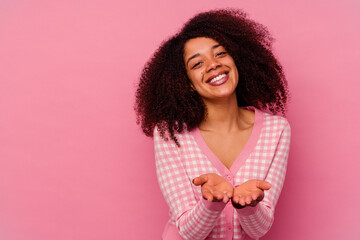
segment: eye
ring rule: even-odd
[[[193,65],[191,69],[198,68],[196,67],[200,66],[201,62],[197,62],[197,63]]]
[[[217,56],[223,56],[227,54],[227,52],[220,52],[215,55]]]

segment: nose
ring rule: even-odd
[[[212,70],[214,70],[221,66],[221,63],[217,60],[219,59],[214,58],[210,58],[209,60],[208,58],[208,63],[207,65],[206,72],[208,72]]]

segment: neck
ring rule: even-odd
[[[200,123],[199,128],[204,131],[211,131],[227,133],[239,130],[240,128],[240,114],[239,109],[237,103],[236,95],[234,93],[230,98],[214,101],[210,101],[204,100],[208,113],[206,118]]]

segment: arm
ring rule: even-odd
[[[290,141],[290,127],[288,123],[283,130],[280,136],[275,152],[274,156],[267,174],[265,180],[271,184],[271,188],[264,193],[264,198],[254,207],[248,206],[235,210],[238,212],[241,226],[248,235],[253,238],[257,238],[261,237],[267,233],[271,226],[273,222],[274,218],[274,209],[276,205],[278,199],[284,182],[286,171],[287,161],[289,149]]]
[[[169,207],[171,212],[175,215],[176,224],[179,234],[185,239],[205,239],[212,230],[226,204],[222,202],[210,202],[201,197],[199,201],[196,200],[192,187],[192,179],[189,179],[182,163],[178,148],[174,142],[163,140],[157,130],[155,128],[154,135],[155,156],[157,176],[160,188]]]

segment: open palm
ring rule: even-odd
[[[261,180],[257,180],[253,179],[255,180],[249,180],[242,184],[238,186],[234,189],[232,200],[233,205],[237,208],[241,208],[247,206],[256,206],[259,202],[263,200],[264,196],[264,192],[265,190],[269,190],[271,188],[271,184],[268,182]]]
[[[233,186],[227,181],[223,178],[217,174],[213,173],[207,173],[209,174],[204,174],[197,177],[193,180],[194,185],[199,186],[201,185],[201,189],[203,197],[209,201],[224,201],[222,202],[226,203],[229,201],[232,196],[233,192]]]

